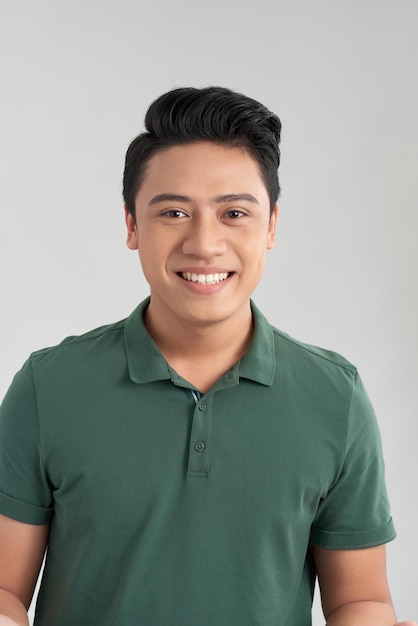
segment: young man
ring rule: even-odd
[[[263,272],[266,251],[274,246],[277,214],[280,120],[258,102],[223,88],[173,90],[152,104],[146,117],[146,131],[133,141],[127,152],[124,180],[128,248],[139,251],[142,268],[150,286],[150,296],[126,319],[34,354],[15,377],[1,409],[0,436],[0,624],[27,624],[26,612],[46,548],[47,552],[35,623],[44,626],[119,625],[170,626],[306,626],[310,624],[313,586],[318,575],[327,625],[393,626],[396,621],[386,580],[384,543],[395,537],[386,496],[379,436],[373,412],[355,368],[339,355],[301,344],[271,326],[249,299]]]

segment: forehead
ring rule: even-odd
[[[201,142],[189,144],[172,146],[157,152],[148,161],[138,195],[145,196],[156,193],[187,193],[187,195],[197,195],[228,193],[250,193],[259,197],[260,201],[268,201],[268,196],[258,164],[245,148],[227,146],[209,142]]]

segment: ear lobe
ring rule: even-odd
[[[275,244],[275,238],[276,230],[278,215],[279,208],[277,202],[273,210],[272,214],[271,214],[268,228],[267,245],[267,249],[272,249]]]
[[[126,245],[130,250],[134,250],[138,249],[138,237],[136,224],[134,218],[125,205],[125,220],[127,228],[127,234]]]

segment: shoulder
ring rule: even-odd
[[[357,371],[356,366],[339,353],[332,350],[302,342],[296,339],[285,332],[273,326],[271,326],[277,350],[296,359],[310,363],[315,366],[330,369],[340,369],[350,375],[355,375]]]
[[[148,306],[149,298],[147,298],[134,309],[128,317],[112,323],[100,326],[82,334],[69,336],[56,345],[38,350],[31,354],[29,360],[34,366],[62,361],[69,363],[74,359],[82,359],[94,356],[98,359],[105,354],[116,353],[125,350],[125,337],[127,333],[137,335],[142,338],[145,333],[145,328],[141,322],[144,310]]]
[[[71,335],[62,340],[59,344],[41,349],[34,352],[30,355],[30,360],[35,364],[39,364],[45,361],[57,359],[63,356],[66,358],[72,353],[82,355],[92,351],[105,350],[116,340],[120,339],[123,335],[126,319],[117,322],[101,326],[79,335]]]
[[[51,390],[56,389],[62,393],[64,389],[68,392],[80,386],[80,382],[91,380],[95,376],[100,376],[115,363],[123,367],[125,350],[124,345],[124,332],[126,319],[99,327],[79,335],[68,336],[58,344],[40,349],[32,352],[14,376],[4,399],[3,404],[9,399],[17,400],[19,404],[26,399],[32,403],[40,399],[39,393],[43,389]]]
[[[111,376],[121,376],[126,369],[126,329],[129,317],[113,323],[101,326],[79,335],[68,336],[57,345],[44,348],[32,353],[27,362],[36,389],[57,389],[68,392],[72,389],[78,389],[86,385],[97,384]]]
[[[304,406],[310,407],[310,411],[317,407],[319,415],[324,416],[325,412],[329,413],[331,423],[335,424],[335,416],[340,415],[343,419],[341,424],[345,423],[349,416],[354,397],[363,394],[361,381],[356,367],[342,355],[335,351],[302,342],[273,327],[272,329],[275,347],[276,367],[276,385],[280,388],[284,389]]]
[[[255,343],[259,349],[265,353],[269,353],[269,347],[272,345],[277,364],[284,363],[288,366],[294,366],[303,365],[321,370],[338,371],[352,377],[357,371],[355,366],[342,355],[335,351],[300,341],[282,330],[271,324],[255,305],[251,300],[251,304],[255,326]]]
[[[275,382],[281,388],[285,385],[287,389],[291,389],[296,393],[307,393],[311,391],[315,394],[321,393],[350,395],[357,375],[357,368],[343,356],[337,352],[298,340],[271,324],[252,302],[252,307],[255,326],[254,340],[250,356],[254,358],[253,362],[258,370],[265,371],[268,365],[271,376],[271,382]]]

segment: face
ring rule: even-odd
[[[250,314],[249,298],[262,276],[267,249],[273,248],[277,215],[277,206],[270,218],[269,198],[256,161],[243,149],[223,146],[208,142],[171,147],[154,155],[150,160],[135,202],[136,220],[126,211],[126,220],[128,231],[127,244],[129,248],[138,250],[144,274],[150,286],[151,292],[150,316],[164,324],[182,323],[191,328],[193,324],[215,324],[226,320],[237,321]]]

